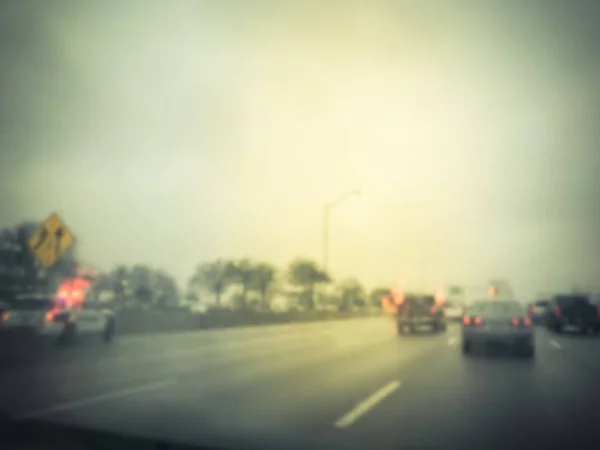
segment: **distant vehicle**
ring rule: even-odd
[[[55,341],[60,344],[65,344],[74,340],[81,336],[95,335],[108,343],[113,340],[116,329],[116,319],[114,313],[100,304],[85,300],[80,292],[82,298],[77,301],[69,301],[67,297],[71,297],[75,294],[71,292],[66,297],[64,291],[54,295],[45,293],[29,293],[17,294],[0,317],[1,322],[0,331],[5,337],[14,337],[27,336]]]
[[[547,314],[549,310],[550,304],[550,300],[539,300],[528,305],[528,314],[534,325],[546,325]]]
[[[480,343],[496,343],[510,346],[517,352],[527,357],[533,357],[535,353],[535,345],[531,322],[524,307],[519,302],[506,300],[477,301],[464,313],[462,325],[462,353],[467,354],[472,351],[473,344]]]
[[[579,329],[581,334],[586,335],[590,330],[596,334],[600,333],[600,310],[599,306],[593,303],[588,295],[579,294],[556,295],[550,302],[546,322],[548,330],[558,333],[562,332],[565,327],[570,326]]]
[[[446,327],[444,319],[443,309],[438,306],[433,295],[423,295],[405,294],[397,302],[395,316],[396,314],[397,329],[399,334],[404,334],[407,330],[411,333],[415,332],[417,327],[425,326],[430,328],[432,332],[445,331]]]
[[[464,311],[464,306],[450,302],[446,302],[443,307],[444,316],[447,321],[461,321]]]

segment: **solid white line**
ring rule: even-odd
[[[77,409],[83,407],[99,403],[116,398],[124,397],[148,391],[158,390],[173,384],[177,381],[172,379],[127,389],[107,393],[92,397],[85,398],[77,401],[70,402],[59,404],[46,408],[25,413],[17,417],[17,420],[29,419],[47,415],[53,413]]]
[[[456,338],[455,337],[451,337],[448,341],[448,345],[452,345],[456,342]]]
[[[337,428],[344,428],[349,426],[370,410],[386,397],[388,396],[400,387],[401,383],[398,381],[392,381],[381,388],[369,397],[357,405],[350,411],[337,421],[334,426]]]
[[[557,342],[555,340],[551,340],[549,341],[551,345],[558,349],[561,349],[561,345]]]

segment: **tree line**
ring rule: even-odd
[[[330,274],[324,270],[313,260],[302,258],[294,259],[285,270],[279,270],[270,263],[245,258],[240,260],[228,260],[220,259],[199,264],[188,282],[188,292],[194,292],[199,288],[209,293],[217,307],[221,307],[223,294],[231,287],[238,288],[233,297],[233,306],[237,309],[251,309],[267,311],[272,309],[272,300],[277,296],[284,297],[307,311],[325,305],[333,307],[337,310],[347,310],[358,307],[373,306],[380,306],[382,298],[390,293],[390,287],[377,287],[368,293],[361,283],[355,278],[342,279],[336,284]],[[190,300],[197,300],[192,293]],[[331,285],[332,289],[325,289]]]
[[[198,264],[189,279],[184,294],[180,291],[174,278],[165,271],[140,264],[131,266],[119,265],[95,279],[89,294],[95,300],[110,301],[122,308],[137,308],[158,309],[175,307],[185,302],[210,304],[217,308],[224,307],[224,296],[229,293],[230,307],[239,310],[272,310],[274,299],[284,297],[290,303],[308,311],[326,305],[337,310],[347,310],[358,307],[381,305],[381,299],[391,291],[388,287],[379,287],[368,292],[356,278],[343,279],[336,283],[328,273],[312,260],[300,258],[294,260],[282,271],[270,263],[243,258],[239,260],[219,259]],[[28,222],[15,227],[0,230],[0,290],[19,291],[26,289],[56,289],[63,278],[75,276],[79,264],[74,250],[67,252],[50,271],[40,271],[27,245],[27,240],[40,223]]]

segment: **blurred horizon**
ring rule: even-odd
[[[247,4],[238,1],[165,3],[151,0],[124,4],[5,2],[1,7],[0,71],[4,82],[0,104],[0,157],[1,227],[44,218],[56,211],[77,236],[79,257],[103,270],[138,262],[169,271],[183,286],[201,260],[251,257],[284,267],[297,256],[322,262],[323,205],[357,188],[362,195],[348,198],[331,212],[328,268],[336,280],[355,276],[368,287],[401,283],[409,289],[432,289],[441,285],[484,285],[493,278],[508,280],[518,298],[530,299],[539,292],[571,289],[575,284],[600,290],[599,177],[600,64],[597,31],[591,18],[595,2],[543,2],[454,5],[449,2],[369,2],[344,5],[288,2]]]

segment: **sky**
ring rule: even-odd
[[[324,204],[359,189],[330,211],[328,268],[336,280],[355,276],[367,286],[398,283],[409,288],[429,289],[441,285],[482,286],[492,279],[506,279],[518,296],[582,286],[600,290],[600,130],[600,54],[599,7],[592,1],[386,1],[353,2],[181,1],[80,2],[66,1],[4,1],[0,17],[0,227],[26,220],[41,220],[55,210],[76,235],[81,259],[102,269],[139,262],[166,269],[183,284],[200,261],[248,257],[285,267],[296,256],[322,262]]]

